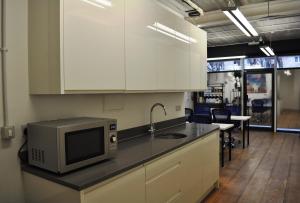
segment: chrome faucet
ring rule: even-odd
[[[159,103],[155,103],[151,108],[150,115],[150,127],[149,132],[154,133],[155,131],[155,129],[153,121],[153,112],[154,108],[158,106],[162,107],[162,108],[164,111],[166,117],[167,113],[165,109],[165,106],[163,104]]]

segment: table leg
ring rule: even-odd
[[[245,141],[246,143],[245,138],[245,132],[246,128],[245,130],[246,125],[245,127],[245,121],[242,121],[243,135],[243,149],[245,149]]]
[[[231,157],[232,147],[232,140],[231,131],[228,132],[229,136],[229,161],[231,161]]]
[[[224,146],[223,148],[224,144],[224,133],[225,132],[221,131],[221,166],[224,167]]]
[[[250,120],[251,119],[247,120],[247,143],[249,147],[250,144],[249,132],[250,124]]]
[[[243,149],[245,149],[245,125],[244,121],[242,121],[243,135]]]

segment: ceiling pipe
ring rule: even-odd
[[[201,8],[196,4],[192,1],[190,0],[182,0],[198,12],[199,12],[201,17],[202,16],[204,15],[204,12],[202,8]]]

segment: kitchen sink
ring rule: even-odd
[[[155,137],[163,139],[179,139],[186,138],[187,136],[187,135],[180,133],[161,133],[163,134],[159,134],[155,136]]]

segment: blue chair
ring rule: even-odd
[[[231,111],[227,109],[223,108],[221,109],[214,109],[212,110],[213,122],[216,123],[231,123]]]
[[[212,117],[210,112],[206,112],[208,113],[203,113],[199,114],[199,113],[193,115],[193,122],[197,123],[210,124],[212,123]]]

